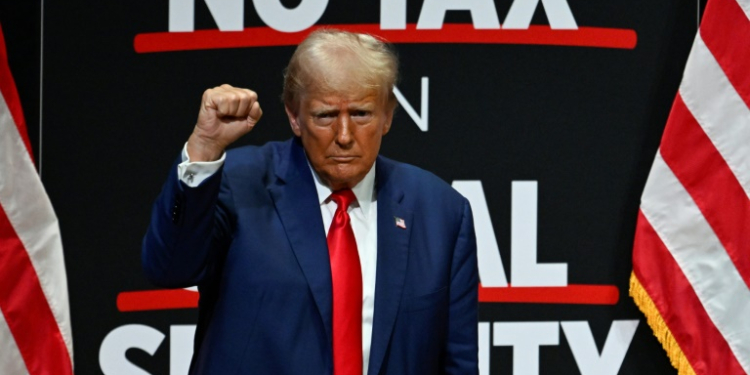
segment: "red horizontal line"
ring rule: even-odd
[[[521,44],[571,46],[631,49],[635,48],[637,41],[637,33],[631,29],[588,27],[580,27],[574,30],[551,29],[550,26],[532,25],[523,30],[497,29],[476,29],[470,24],[444,24],[442,29],[434,30],[416,29],[416,24],[408,24],[405,30],[381,30],[379,24],[341,24],[337,25],[317,25],[301,32],[289,33],[281,32],[268,27],[254,27],[246,28],[242,31],[225,32],[214,29],[188,32],[162,32],[137,34],[134,39],[134,50],[139,53],[233,48],[243,48],[298,45],[312,30],[332,27],[348,31],[366,33],[379,36],[393,43],[418,43],[422,44],[441,43],[466,44]]]
[[[482,287],[480,283],[479,290],[479,302],[512,303],[569,304],[612,305],[616,304],[619,299],[619,291],[617,287],[612,285],[570,285],[563,287]]]
[[[117,307],[120,312],[175,309],[194,308],[198,308],[199,293],[183,289],[165,289],[163,290],[135,291],[119,293],[117,299]]]
[[[616,286],[608,285],[569,285],[565,287],[483,287],[479,284],[479,302],[486,303],[528,303],[614,305],[619,301],[619,291]],[[183,289],[157,290],[122,292],[117,295],[117,307],[120,312],[193,308],[198,308],[199,293]]]

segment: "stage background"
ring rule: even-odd
[[[428,169],[450,183],[459,180],[474,187],[481,183],[483,195],[473,195],[472,204],[487,208],[494,233],[479,233],[484,245],[496,241],[503,267],[490,276],[505,275],[513,285],[511,261],[511,188],[514,181],[537,181],[536,255],[538,264],[565,263],[566,284],[604,286],[606,301],[553,303],[549,296],[535,301],[481,302],[479,311],[480,327],[488,336],[480,346],[489,353],[488,367],[491,374],[583,374],[562,326],[571,321],[586,322],[599,353],[609,337],[637,323],[632,341],[623,340],[624,359],[609,359],[607,370],[596,374],[674,374],[666,356],[627,293],[633,235],[639,199],[667,117],[697,25],[702,3],[693,1],[614,0],[605,2],[570,0],[566,3],[578,26],[630,31],[634,45],[626,48],[544,44],[532,29],[519,30],[514,43],[397,43],[402,69],[398,88],[420,116],[425,117],[420,104],[425,92],[429,104],[427,132],[401,106],[382,148],[383,155]],[[280,100],[282,71],[294,48],[290,46],[224,48],[137,53],[135,36],[169,32],[170,1],[108,2],[70,0],[37,2],[5,1],[0,4],[0,22],[5,32],[10,62],[22,101],[37,164],[60,221],[69,281],[77,374],[182,374],[190,355],[189,332],[197,316],[195,308],[155,308],[138,292],[158,289],[143,278],[140,266],[140,243],[148,221],[151,204],[194,124],[202,90],[225,82],[257,90],[264,109],[263,121],[239,144],[258,144],[291,136]],[[380,3],[330,0],[316,25],[380,23]],[[492,345],[514,337],[495,337],[501,329],[531,330],[550,326],[557,331],[557,342],[538,348],[538,360],[506,345]],[[205,2],[195,1],[195,30],[218,28]],[[243,27],[266,27],[250,0],[245,1]],[[444,24],[470,24],[477,19],[467,10],[447,11]],[[407,22],[416,23],[425,4],[420,0],[407,1]],[[550,17],[540,3],[530,24],[547,27]],[[494,3],[499,21],[503,24],[513,1],[498,0]],[[161,302],[190,305],[190,297]],[[301,1],[282,1],[290,9]],[[422,77],[428,77],[429,88],[422,87]],[[552,340],[549,330],[541,340]]]

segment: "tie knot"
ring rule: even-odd
[[[339,209],[346,211],[352,202],[356,201],[356,198],[353,192],[349,189],[342,189],[337,191],[336,191],[331,194],[330,199],[334,201],[337,205]]]

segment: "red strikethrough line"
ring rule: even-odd
[[[565,287],[509,287],[499,288],[483,287],[479,285],[479,302],[486,303],[524,303],[614,305],[619,301],[619,292],[616,286],[606,285],[569,285]],[[198,308],[199,293],[183,289],[166,289],[160,290],[121,292],[117,298],[117,308],[121,312],[194,308]]]
[[[118,293],[117,301],[117,309],[121,312],[175,309],[198,308],[199,294],[200,293],[183,289],[164,289],[162,290],[136,291]]]
[[[631,29],[626,29],[591,27],[580,27],[574,30],[551,29],[550,26],[532,25],[523,30],[497,29],[475,29],[472,24],[444,24],[442,29],[416,29],[416,24],[408,24],[405,30],[381,30],[379,24],[339,24],[337,25],[317,25],[300,32],[290,33],[281,32],[268,27],[254,27],[246,28],[242,31],[226,32],[215,29],[186,32],[162,32],[137,34],[134,39],[134,50],[139,53],[233,48],[284,46],[298,45],[311,31],[322,28],[333,28],[376,35],[396,44],[414,43],[425,44],[441,43],[462,44],[519,44],[573,46],[625,49],[634,49],[637,43],[637,33]]]
[[[562,287],[482,287],[480,283],[479,290],[479,302],[510,303],[567,304],[608,305],[613,305],[617,303],[619,299],[619,291],[617,287],[613,285],[569,285]]]

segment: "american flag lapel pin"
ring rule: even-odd
[[[399,217],[395,217],[394,215],[395,225],[398,227],[402,229],[406,229],[406,225],[404,219]]]

